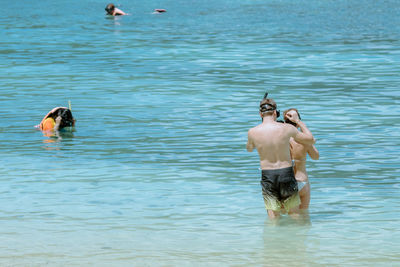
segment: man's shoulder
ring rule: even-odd
[[[255,126],[251,128],[248,130],[248,132],[249,134],[255,131],[257,130],[255,129],[259,126]]]
[[[294,136],[298,131],[295,126],[294,126],[290,124],[285,123],[281,125],[283,126],[281,127],[284,127],[284,130],[292,136]]]
[[[261,123],[257,125],[256,125],[249,129],[250,130],[252,130],[258,128],[263,124]]]
[[[262,126],[262,124],[258,124],[260,125],[257,125],[253,127],[248,130],[248,134],[249,136],[253,136],[253,137],[258,135],[260,133]]]

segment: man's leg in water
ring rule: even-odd
[[[291,208],[288,208],[290,209],[286,212],[293,218],[298,218],[301,213],[300,207],[301,203],[300,200],[300,196],[301,195],[297,194],[298,195],[293,198],[297,198],[297,203],[295,203],[296,205]]]
[[[300,218],[301,216],[301,210],[298,207],[290,209],[288,213],[289,215],[292,219],[296,219],[296,220]]]
[[[279,211],[267,210],[268,215],[270,219],[276,219],[280,217],[280,213]]]
[[[280,212],[282,207],[280,207],[281,203],[276,200],[275,198],[263,193],[263,198],[265,206],[265,208],[267,211],[269,218],[274,219],[274,218],[278,218],[280,216]]]

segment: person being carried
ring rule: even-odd
[[[287,118],[300,127],[300,131],[290,125],[276,122],[277,117],[279,117],[279,112],[277,109],[277,105],[273,99],[267,98],[268,92],[260,103],[260,115],[262,119],[262,123],[252,128],[248,132],[247,151],[251,152],[256,148],[258,152],[260,160],[261,174],[261,183],[263,196],[266,209],[270,218],[276,218],[280,216],[281,211],[290,213],[297,212],[300,201],[297,183],[294,174],[290,153],[290,139],[292,138],[297,142],[306,145],[311,145],[316,142],[312,134],[303,122],[299,118],[290,116],[292,115],[287,113]]]
[[[301,204],[299,205],[300,211],[307,211],[309,206],[310,200],[310,186],[306,169],[306,165],[307,153],[311,159],[315,160],[319,160],[319,153],[314,144],[309,145],[305,145],[297,142],[292,137],[290,140],[290,147],[291,157],[293,161],[294,165],[294,171],[295,177],[297,181]],[[284,111],[284,117],[285,123],[291,124],[297,129],[299,126],[292,122],[289,118],[290,117],[296,121],[298,119],[302,119],[297,109],[293,108]]]
[[[126,13],[121,10],[117,8],[116,8],[114,4],[111,3],[106,6],[105,10],[107,13],[107,15],[118,16],[123,15],[127,15]]]
[[[65,107],[55,107],[49,112],[47,114],[42,120],[39,125],[35,126],[45,132],[53,131],[55,132],[60,130],[66,127],[73,127],[75,124],[75,119],[73,118],[71,110]]]

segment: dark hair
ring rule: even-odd
[[[47,116],[52,118],[55,120],[59,115],[61,118],[60,126],[59,128],[61,129],[65,127],[70,127],[74,126],[75,122],[75,119],[73,118],[71,110],[67,108],[61,107],[60,107],[50,114]]]
[[[108,14],[112,14],[113,10],[115,9],[115,5],[111,3],[107,5],[105,9],[106,10]]]
[[[74,123],[75,121],[72,115],[72,113],[70,109],[59,109],[58,114],[62,119],[60,124],[60,128],[69,127],[75,126],[74,125]]]

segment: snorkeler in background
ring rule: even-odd
[[[154,9],[153,15],[154,14],[164,13],[167,11],[164,9]]]
[[[290,140],[290,153],[294,164],[294,168],[295,178],[297,181],[301,204],[299,205],[300,211],[305,211],[308,209],[310,201],[310,184],[308,179],[308,175],[306,171],[306,165],[307,153],[311,159],[315,160],[319,160],[319,153],[314,144],[308,144],[308,145],[297,143],[292,137]],[[294,121],[300,121],[301,119],[300,115],[297,109],[293,108],[284,111],[284,118],[285,122],[292,125],[297,128],[300,127]]]
[[[51,110],[42,120],[40,124],[36,126],[36,127],[45,132],[52,131],[58,131],[66,127],[74,127],[75,125],[75,121],[77,121],[73,118],[72,113],[70,109],[65,107],[56,107]]]
[[[107,13],[107,15],[118,16],[123,15],[127,15],[126,13],[121,10],[117,8],[116,8],[114,4],[111,3],[106,6],[105,10]]]

